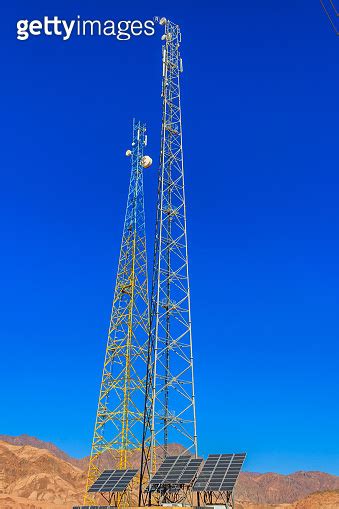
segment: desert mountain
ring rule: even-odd
[[[52,444],[26,435],[22,435],[18,437],[9,437],[2,435],[2,438],[9,441],[0,440],[0,470],[3,474],[3,479],[0,478],[0,508],[7,507],[13,508],[46,509],[53,504],[62,505],[68,503],[70,508],[74,504],[81,503],[85,487],[88,463],[88,457],[79,460],[71,457]],[[118,456],[107,453],[103,459],[103,468],[111,468],[118,465]],[[139,466],[140,455],[137,451],[131,454],[131,465]],[[183,449],[180,445],[172,444],[169,449],[171,454],[180,454]]]
[[[295,504],[293,509],[339,509],[339,491],[325,491],[327,492],[315,493],[299,501]]]
[[[81,502],[85,486],[88,457],[81,460],[72,458],[52,444],[24,435],[17,437],[8,437],[3,435],[0,444],[0,472],[3,478],[0,482],[0,509],[67,509]],[[319,472],[298,472],[288,475],[269,473],[265,474],[242,472],[236,490],[237,509],[339,509],[339,490],[339,477]],[[179,454],[182,450],[181,445],[171,444],[170,454]],[[108,454],[104,460],[111,469],[117,459]],[[140,456],[136,451],[131,458],[132,463],[138,466]]]
[[[50,442],[41,440],[35,437],[24,434],[18,436],[0,435],[0,441],[19,446],[29,446],[40,449],[45,449],[51,452],[54,456],[81,468],[83,460],[76,459],[70,456],[52,443]]]
[[[64,504],[68,502],[79,502],[83,493],[85,480],[85,474],[82,470],[63,460],[55,456],[49,450],[35,448],[27,445],[23,446],[16,446],[2,441],[0,444],[0,468],[3,472],[2,490],[6,495],[23,498],[33,502],[36,501],[47,502],[57,504]]]
[[[335,490],[339,490],[339,477],[320,472],[307,472],[302,471],[287,475],[283,475],[274,473],[267,473],[263,474],[246,472],[241,473],[236,487],[236,491],[235,495],[238,500],[247,500],[256,503],[274,504],[291,503],[310,494],[318,491]]]
[[[291,504],[253,504],[249,502],[236,502],[235,509],[339,509],[339,491],[324,491],[326,492],[315,493],[310,495]]]
[[[50,442],[41,440],[35,437],[24,434],[18,436],[0,435],[0,441],[19,446],[29,446],[50,451],[54,456],[79,468],[87,471],[89,461],[89,457],[86,457],[79,459],[72,457]],[[116,453],[103,455],[102,466],[104,468],[111,468],[117,465],[119,459]],[[140,459],[140,453],[136,451],[131,453],[130,462],[131,466],[137,468],[139,467]],[[183,451],[183,447],[178,444],[169,444],[169,454],[174,455],[178,455]],[[162,451],[159,450],[157,459],[162,460]]]

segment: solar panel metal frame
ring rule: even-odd
[[[88,492],[96,493],[97,492],[121,492],[125,491],[131,481],[138,471],[139,470],[133,469],[128,469],[122,470],[118,469],[116,470],[105,470],[92,485],[88,490]]]
[[[193,491],[207,491],[211,492],[232,491],[239,475],[242,466],[246,456],[245,452],[238,454],[231,454],[209,455],[193,486]]]
[[[190,484],[193,480],[203,460],[202,458],[195,458],[191,456],[186,456],[183,455],[179,456],[167,456],[151,480],[147,489],[149,491],[157,491],[166,486],[171,486],[171,489],[177,490],[178,486]]]

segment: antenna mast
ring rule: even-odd
[[[145,415],[141,468],[139,503],[151,503],[151,494],[144,495],[143,491],[149,478],[154,474],[157,462],[157,455],[161,460],[169,454],[169,443],[183,444],[184,452],[197,456],[197,439],[193,363],[190,297],[187,244],[184,172],[182,140],[182,125],[180,95],[180,76],[183,69],[180,51],[181,36],[180,27],[162,17],[160,23],[164,28],[162,55],[163,74],[162,79],[162,97],[163,103],[156,228],[151,304],[149,355],[146,384]]]
[[[142,444],[145,388],[148,356],[149,308],[144,202],[143,185],[143,167],[149,167],[152,161],[148,156],[144,156],[144,148],[147,143],[146,125],[133,120],[133,138],[131,150],[127,150],[126,155],[131,157],[131,173],[126,212],[109,330],[92,445],[84,503],[88,505],[95,504],[95,498],[87,491],[105,468],[114,468],[125,469],[131,466],[132,453],[141,449]]]

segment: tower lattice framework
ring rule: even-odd
[[[143,493],[146,481],[154,472],[161,459],[169,454],[168,446],[171,442],[183,444],[186,453],[197,455],[197,439],[194,382],[189,278],[188,265],[184,171],[182,140],[182,125],[180,95],[180,76],[183,69],[180,53],[181,34],[179,26],[162,18],[160,22],[165,29],[162,57],[163,66],[162,93],[163,106],[156,228],[151,300],[151,324],[147,378],[146,386],[145,419],[141,465],[141,475],[139,497],[139,504],[151,502],[151,495]]]
[[[145,124],[133,121],[133,140],[131,150],[131,173],[125,219],[110,323],[96,418],[88,475],[86,493],[84,503],[90,505],[95,503],[95,497],[87,491],[105,468],[118,468],[123,469],[131,467],[132,453],[141,449],[142,445],[146,375],[147,370],[149,331],[149,310],[145,223],[142,160],[147,139]]]

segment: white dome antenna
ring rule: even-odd
[[[152,158],[149,156],[146,155],[142,157],[141,162],[141,166],[144,168],[149,168],[152,164]]]

